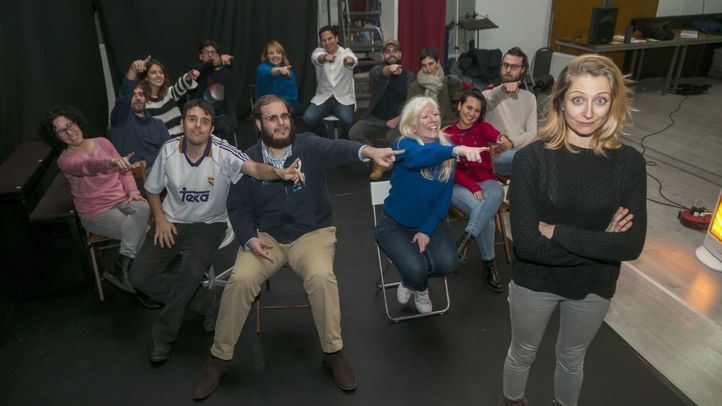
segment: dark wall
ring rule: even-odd
[[[0,163],[21,141],[39,138],[37,131],[39,121],[50,106],[61,103],[68,103],[76,105],[85,111],[89,118],[91,131],[97,132],[103,129],[107,120],[107,105],[100,58],[94,26],[92,0],[36,0],[32,1],[16,0],[1,0],[3,4],[0,14],[0,77],[4,89],[0,93]]]
[[[295,70],[303,106],[312,98],[315,88],[315,76],[310,61],[310,53],[317,43],[317,0],[236,1],[232,0],[66,0],[62,1],[40,0],[1,0],[3,4],[0,20],[0,53],[2,57],[0,75],[4,88],[0,95],[0,163],[21,141],[37,138],[37,124],[49,107],[59,103],[75,104],[83,110],[91,121],[91,134],[103,133],[109,117],[97,38],[93,18],[97,9],[114,83],[116,89],[131,61],[151,55],[166,64],[172,81],[198,61],[197,44],[204,39],[213,39],[221,45],[222,52],[234,55],[233,70],[236,87],[233,97],[239,119],[249,112],[248,85],[255,82],[255,69],[260,61],[261,48],[273,38],[283,44]]]

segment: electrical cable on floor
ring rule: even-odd
[[[647,138],[657,135],[667,130],[676,124],[676,122],[673,117],[673,114],[677,112],[681,109],[683,103],[689,96],[688,95],[680,99],[676,108],[668,114],[668,118],[672,122],[660,130],[644,135],[640,140],[640,144],[642,149],[641,153],[644,157],[646,154],[646,147],[644,143]],[[647,198],[647,200],[656,203],[685,210],[689,208],[670,199],[664,195],[662,191],[663,185],[659,179],[649,173],[646,174],[658,183],[658,194],[668,203],[661,202],[653,199]],[[657,166],[657,162],[650,160],[646,161],[647,166]]]

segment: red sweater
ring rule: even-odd
[[[491,157],[490,152],[486,151],[481,154],[482,162],[469,162],[465,158],[461,158],[457,163],[455,174],[455,183],[462,185],[468,189],[473,193],[482,189],[477,183],[492,179],[496,179],[491,162]],[[491,143],[496,143],[500,133],[490,124],[484,121],[478,121],[468,129],[462,130],[458,128],[456,123],[443,130],[446,134],[450,135],[449,140],[454,144],[475,147],[484,147]]]

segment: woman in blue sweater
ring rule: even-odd
[[[299,108],[299,95],[295,75],[283,47],[279,42],[272,40],[264,48],[261,57],[262,63],[257,67],[256,74],[256,99],[267,94],[273,94],[282,98],[289,103],[293,112],[297,112]]]
[[[384,213],[376,228],[376,239],[379,246],[398,268],[402,281],[398,286],[397,297],[400,304],[408,303],[413,293],[416,308],[421,314],[433,311],[427,288],[428,277],[442,277],[454,270],[456,263],[456,251],[454,239],[444,219],[451,202],[456,157],[463,157],[470,161],[481,162],[480,153],[489,149],[450,145],[444,134],[440,133],[441,115],[437,104],[432,98],[421,96],[409,100],[401,114],[399,128],[402,136],[393,147],[406,152],[397,156],[391,178],[391,191],[384,203]]]

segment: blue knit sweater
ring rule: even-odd
[[[437,142],[421,145],[412,139],[403,137],[392,148],[406,150],[403,154],[397,156],[392,172],[390,193],[384,202],[384,212],[400,225],[410,228],[417,229],[423,233],[430,236],[447,212],[451,203],[454,176],[453,172],[447,182],[439,180],[428,180],[422,176],[421,169],[438,165],[447,160],[455,158],[452,153],[453,146],[444,146]]]
[[[258,66],[256,72],[256,99],[267,94],[273,94],[282,98],[290,104],[294,112],[298,112],[299,108],[299,93],[294,72],[290,71],[290,78],[282,75],[273,76],[271,72],[275,66],[269,61],[265,61]]]

